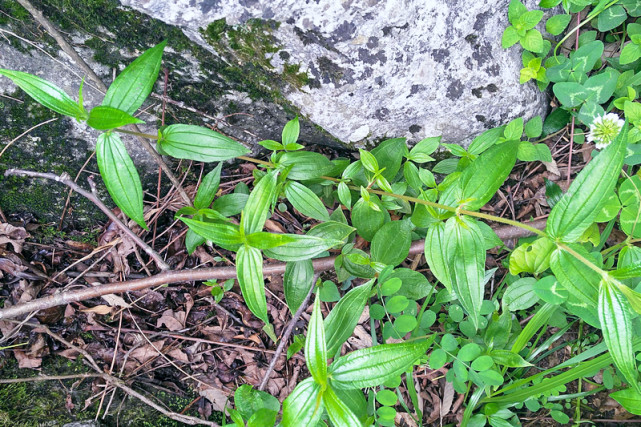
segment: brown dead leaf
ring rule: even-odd
[[[161,340],[159,341],[153,342],[153,346],[149,344],[137,348],[130,353],[130,357],[135,359],[141,363],[144,364],[150,360],[158,356],[159,354],[158,350],[162,350],[165,340]]]
[[[418,425],[412,415],[404,412],[397,412],[396,415],[395,420],[395,424],[396,426],[407,427],[418,427]]]
[[[6,244],[8,243],[12,245],[16,253],[21,253],[23,245],[27,237],[31,237],[23,227],[15,227],[10,224],[6,223],[0,223],[0,245]]]
[[[177,331],[185,328],[186,315],[184,311],[180,311],[176,312],[170,309],[163,312],[161,317],[157,321],[157,327],[164,325],[168,330],[173,331]]]
[[[214,410],[219,411],[223,411],[228,400],[228,394],[224,391],[220,389],[212,387],[201,385],[198,390],[200,395],[201,396],[206,398],[213,406]]]
[[[177,348],[167,353],[167,355],[178,361],[188,363],[189,361],[187,354],[180,349]]]
[[[97,306],[85,309],[80,310],[85,313],[95,313],[101,315],[105,315],[110,313],[115,309],[112,307],[110,307],[106,305],[99,305]]]
[[[114,294],[108,294],[101,297],[109,304],[109,305],[113,307],[129,308],[132,306],[126,302],[123,298]]]
[[[40,367],[42,363],[42,358],[29,356],[24,351],[20,350],[14,350],[14,354],[19,364],[19,368],[26,368],[35,369]]]
[[[441,411],[440,409],[441,424],[444,417],[449,414],[452,407],[453,400],[454,396],[454,389],[452,383],[446,381],[443,391],[443,397],[441,403]]]

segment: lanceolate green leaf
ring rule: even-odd
[[[91,127],[98,130],[107,130],[131,124],[145,123],[143,121],[136,118],[124,111],[114,108],[106,106],[99,106],[92,109],[89,113],[87,124]]]
[[[257,317],[267,324],[269,323],[267,311],[264,280],[262,272],[263,268],[263,261],[260,250],[250,247],[246,245],[242,245],[238,250],[236,260],[236,266],[239,283],[243,297],[247,306],[252,312]]]
[[[219,163],[218,166],[208,173],[202,180],[198,188],[194,201],[194,207],[197,209],[205,208],[209,207],[214,199],[220,183],[220,178],[222,163]]]
[[[205,127],[192,125],[176,124],[167,127],[161,131],[161,137],[158,141],[159,149],[164,153],[176,158],[207,162],[215,162],[229,160],[248,153],[249,151],[246,147],[226,136]]]
[[[96,149],[96,156],[99,169],[106,187],[112,199],[124,213],[142,227],[147,230],[143,212],[143,198],[142,185],[138,173],[119,136],[112,133],[103,133],[98,138]]]
[[[327,347],[327,353],[331,358],[335,355],[342,345],[352,334],[363,311],[369,295],[373,281],[370,281],[362,285],[354,288],[345,295],[339,301],[329,314],[325,320],[325,328]]]
[[[243,210],[243,225],[245,234],[250,234],[262,230],[268,215],[271,204],[276,187],[277,179],[277,171],[272,171],[267,174],[256,184],[247,201]]]
[[[620,173],[626,151],[628,130],[627,132],[627,121],[621,133],[594,159],[582,170],[573,182],[567,192],[554,207],[551,212],[547,224],[546,231],[553,238],[568,242],[573,242],[580,238],[584,231],[592,224],[607,200],[602,196],[612,191]]]
[[[309,258],[308,260],[289,262],[287,263],[283,279],[284,291],[286,302],[292,314],[294,314],[304,300],[310,289],[314,284],[313,282],[314,270],[312,262]]]
[[[75,101],[68,96],[63,90],[48,81],[34,75],[22,72],[4,69],[0,69],[0,74],[9,78],[30,96],[35,100],[44,106],[54,111],[64,115],[84,120],[86,118],[86,114]]]
[[[451,294],[452,288],[449,263],[447,252],[448,243],[445,239],[445,223],[439,222],[430,225],[427,232],[425,240],[425,249],[424,251],[427,262],[433,275],[447,288]]]
[[[567,252],[561,249],[557,249],[552,253],[550,265],[554,274],[564,288],[567,289],[570,296],[575,298],[587,308],[594,308],[597,304],[599,289],[599,285],[601,278],[599,274],[585,265],[579,260]],[[578,247],[572,247],[576,250],[589,259],[589,255]]]
[[[264,249],[265,256],[283,261],[299,261],[312,258],[335,246],[342,244],[342,240],[325,239],[313,236],[305,235],[296,235],[292,234],[288,236],[293,240],[281,246]]]
[[[515,164],[518,147],[518,141],[509,141],[493,146],[484,152],[463,171],[456,183],[445,190],[440,199],[440,203],[450,206],[456,206],[463,203],[467,210],[478,210],[490,200],[508,176]]]
[[[639,391],[639,386],[637,381],[638,373],[632,339],[632,325],[626,298],[622,295],[618,289],[607,280],[603,280],[600,284],[598,304],[598,313],[604,339],[615,364],[624,376],[629,385]]]
[[[344,402],[339,398],[331,387],[323,392],[323,401],[332,424],[337,427],[353,427],[362,425],[360,420]]]
[[[102,105],[120,109],[132,115],[138,109],[149,95],[157,78],[161,63],[162,54],[167,41],[163,41],[157,45],[147,50],[122,71],[110,86],[103,100]]]
[[[320,299],[317,293],[314,303],[313,309],[308,328],[305,344],[305,359],[309,370],[316,383],[320,384],[323,391],[326,387],[327,383],[327,352],[323,319],[320,309]]]
[[[281,155],[279,163],[283,166],[292,166],[287,178],[295,180],[308,180],[318,178],[330,172],[334,166],[326,157],[319,153],[304,151],[296,151],[294,152],[286,152]]]
[[[383,344],[368,348],[357,350],[335,360],[330,366],[331,385],[336,388],[351,389],[370,387],[374,387],[382,384],[386,381],[399,375],[404,372],[426,352],[431,342],[430,340],[423,340],[394,344]]]
[[[481,305],[483,301],[484,289],[484,269],[486,253],[483,244],[483,237],[475,221],[471,219],[453,217],[448,220],[445,226],[444,236],[448,246],[447,252],[449,261],[452,287],[464,309],[467,311],[474,326],[478,329]]]
[[[220,221],[207,222],[200,220],[180,217],[180,220],[184,222],[192,231],[217,245],[230,250],[236,250],[243,241],[238,226],[232,223]]]
[[[281,423],[284,427],[315,426],[318,422],[324,411],[321,388],[312,378],[307,378],[298,384],[291,394],[287,397],[283,403],[283,414]]]
[[[323,203],[316,194],[307,187],[295,181],[289,181],[285,188],[285,194],[287,198],[298,211],[304,215],[320,221],[329,221],[329,215]]]

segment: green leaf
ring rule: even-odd
[[[519,354],[506,350],[494,349],[489,353],[494,363],[510,368],[528,367],[533,365],[522,358]]]
[[[429,267],[432,273],[447,289],[451,293],[452,289],[448,251],[448,242],[445,235],[445,223],[441,222],[437,222],[430,225],[427,232],[425,240],[425,246],[424,253]]]
[[[387,278],[387,282],[396,279],[402,281],[402,287],[395,293],[416,301],[426,297],[431,291],[433,287],[422,273],[406,268],[396,268]]]
[[[525,133],[528,138],[537,138],[541,136],[542,132],[543,122],[541,116],[537,115],[528,121],[525,126]]]
[[[287,262],[283,280],[285,299],[292,314],[294,314],[304,300],[313,284],[314,271],[311,259],[301,261]]]
[[[430,156],[438,147],[440,142],[441,137],[430,137],[424,139],[420,141],[410,150],[408,158],[409,159],[417,163],[422,163],[431,161],[435,160]]]
[[[635,61],[641,57],[641,45],[630,42],[625,45],[621,52],[619,60],[621,65],[629,64]]]
[[[529,142],[524,141],[519,144],[518,150],[517,157],[520,161],[532,161],[551,162],[553,161],[551,153],[549,147],[545,144],[533,144]]]
[[[534,29],[529,29],[526,34],[525,37],[521,38],[520,41],[523,48],[531,52],[538,53],[542,53],[545,45],[541,34],[538,30]]]
[[[318,178],[329,173],[335,166],[324,156],[318,153],[306,151],[296,151],[294,152],[284,152],[280,158],[279,164],[285,167],[292,166],[291,170],[289,171],[288,178],[294,180],[309,180]]]
[[[568,108],[577,106],[587,99],[588,93],[581,84],[574,82],[559,82],[553,86],[553,92],[563,106]]]
[[[546,276],[535,283],[534,288],[535,293],[544,301],[550,304],[556,305],[560,305],[568,299],[568,291],[564,288],[554,276]]]
[[[515,24],[520,17],[524,14],[528,12],[527,7],[523,3],[518,0],[510,0],[508,8],[508,18],[510,23]]]
[[[618,192],[622,207],[620,218],[621,229],[628,235],[636,238],[641,237],[641,227],[639,223],[641,219],[641,179],[636,175],[626,179],[621,185]]]
[[[325,320],[325,325],[327,348],[327,354],[331,357],[335,355],[345,341],[352,335],[367,302],[373,281],[370,281],[360,286],[356,287],[351,290],[342,298],[339,301],[329,314]]]
[[[504,135],[507,140],[520,140],[523,133],[524,127],[524,122],[522,117],[513,120],[509,122],[506,126],[504,130]]]
[[[480,135],[475,138],[468,147],[468,151],[470,154],[477,155],[481,154],[484,151],[497,143],[499,139],[503,134],[506,126],[500,126],[485,131]]]
[[[602,280],[600,284],[598,303],[598,313],[604,340],[609,350],[614,363],[621,372],[629,385],[639,392],[639,386],[637,382],[638,373],[632,341],[632,323],[628,309],[628,304],[625,298],[616,287],[606,280]]]
[[[597,29],[601,32],[606,32],[611,30],[619,26],[626,20],[628,16],[626,10],[620,5],[614,5],[602,11],[598,16],[597,25]]]
[[[118,109],[106,106],[99,106],[92,109],[89,113],[87,124],[91,127],[98,130],[108,130],[127,125],[132,124],[144,123],[144,121],[137,119],[126,112]]]
[[[626,149],[628,131],[626,122],[621,133],[594,159],[579,173],[566,193],[554,207],[551,212],[547,222],[546,231],[552,238],[562,240],[566,242],[573,242],[580,238],[584,231],[593,223],[606,201],[603,196],[613,189],[621,169]]]
[[[546,31],[551,34],[556,36],[562,33],[567,27],[572,17],[570,14],[562,14],[560,15],[555,15],[549,18],[546,22]]]
[[[331,240],[336,240],[345,241],[350,234],[355,230],[355,228],[343,223],[335,221],[328,221],[317,225],[308,231],[307,235],[321,238]]]
[[[267,218],[276,188],[278,171],[271,171],[261,178],[248,198],[243,211],[243,229],[245,234],[250,234],[262,230]]]
[[[508,308],[511,311],[525,310],[531,307],[539,301],[539,298],[534,291],[534,284],[536,283],[536,279],[531,277],[526,277],[517,280],[509,286],[504,293],[502,301]]]
[[[556,245],[549,239],[542,237],[530,243],[524,243],[514,250],[510,256],[509,265],[510,273],[515,276],[523,272],[539,275],[549,268],[550,262],[550,256]]]
[[[512,46],[517,43],[520,39],[518,32],[515,27],[509,25],[504,31],[502,35],[501,44],[502,48],[506,49]]]
[[[253,388],[253,386],[246,384],[244,384],[237,388],[234,394],[234,401],[235,407],[245,419],[249,419],[254,414],[261,409],[268,409],[277,413],[280,409],[280,405],[279,400],[267,393]]]
[[[289,234],[288,237],[291,241],[281,246],[270,248],[266,248],[264,251],[265,256],[283,261],[300,261],[318,256],[325,251],[331,248],[342,244],[342,240],[326,239],[310,235],[301,235]]]
[[[307,187],[295,181],[289,181],[285,188],[285,194],[288,200],[290,201],[294,208],[304,215],[320,221],[329,221],[329,215],[323,203],[315,193]]]
[[[10,78],[13,82],[39,103],[48,108],[60,114],[76,118],[80,120],[86,120],[86,114],[82,108],[61,89],[50,82],[34,75],[18,71],[4,69],[0,69],[0,75]]]
[[[360,156],[360,160],[364,168],[369,171],[373,173],[377,172],[379,168],[378,163],[374,155],[369,152],[365,150],[359,149]]]
[[[440,203],[450,206],[457,206],[463,204],[467,210],[478,210],[490,200],[506,179],[514,166],[519,143],[515,141],[493,146],[484,152],[463,171],[457,182],[446,189],[441,195]]]
[[[615,192],[611,192],[605,198],[606,200],[601,210],[595,219],[595,222],[607,222],[616,217],[621,209],[621,204],[618,197]]]
[[[177,124],[168,126],[161,132],[161,136],[158,142],[160,149],[166,154],[176,158],[207,162],[216,162],[228,160],[247,154],[249,151],[246,147],[226,136],[205,127],[192,125]]]
[[[328,387],[323,393],[323,401],[332,424],[337,427],[353,427],[362,425],[361,421],[358,418],[346,404],[339,398],[331,387]]]
[[[241,213],[245,206],[249,196],[247,194],[239,193],[231,193],[222,196],[216,199],[211,207],[223,215],[227,217],[236,215]]]
[[[180,220],[184,222],[189,228],[197,234],[219,246],[232,250],[236,250],[243,240],[237,225],[227,222],[220,221],[208,222],[181,217]]]
[[[340,182],[337,187],[337,192],[340,202],[349,209],[351,208],[351,204],[352,200],[351,193],[348,187],[344,182]]]
[[[167,42],[164,41],[149,49],[136,59],[121,72],[108,89],[103,100],[102,105],[112,107],[126,112],[132,114],[140,107],[151,92],[158,75],[160,68],[163,50]]]
[[[267,315],[267,310],[264,279],[262,274],[263,268],[263,261],[260,250],[251,247],[247,245],[242,245],[238,250],[236,258],[236,265],[238,280],[243,297],[247,306],[253,314],[267,324],[269,324],[269,319]]]
[[[395,344],[383,344],[368,348],[357,350],[335,360],[330,366],[331,385],[336,388],[349,389],[358,389],[368,387],[376,387],[406,371],[416,361],[425,354],[432,340],[425,340],[399,343]]]
[[[319,422],[324,410],[324,406],[322,398],[323,394],[320,385],[314,382],[313,378],[307,378],[298,384],[291,394],[287,397],[283,403],[283,414],[281,422],[283,427],[314,426]]]
[[[327,351],[325,333],[323,320],[320,308],[320,299],[317,293],[313,306],[313,309],[308,328],[305,345],[305,358],[307,366],[315,382],[321,385],[321,389],[325,389],[327,382]]]
[[[245,236],[245,242],[250,246],[261,250],[266,249],[271,249],[282,246],[295,241],[296,241],[295,234],[287,234],[263,232],[257,232]]]
[[[522,14],[517,20],[514,24],[516,27],[522,30],[528,30],[534,28],[541,20],[543,16],[543,11],[539,10],[531,10],[533,11],[528,11]]]
[[[371,250],[372,260],[388,265],[397,266],[407,258],[411,243],[411,229],[409,225],[406,221],[390,221],[382,226],[376,233],[371,243]]]
[[[376,233],[384,224],[389,214],[386,215],[386,211],[373,209],[364,199],[359,199],[355,204],[353,208],[351,217],[353,226],[357,229],[358,234],[366,240],[371,241],[374,237]],[[379,203],[376,196],[372,195],[371,199],[378,207]]]
[[[185,236],[185,244],[188,254],[191,255],[195,250],[199,246],[205,243],[206,239],[194,232],[193,230],[189,229]]]
[[[280,143],[276,141],[270,140],[262,140],[264,141],[259,141],[258,144],[269,150],[273,150],[274,151],[279,150],[283,150],[284,146]]]
[[[482,235],[474,220],[470,219],[453,217],[446,222],[444,233],[448,246],[447,250],[449,262],[452,287],[463,307],[467,312],[475,328],[479,327],[481,305],[483,301],[484,287],[484,271],[486,254]]]
[[[198,188],[194,201],[194,206],[196,209],[200,209],[209,207],[214,199],[220,183],[220,178],[222,163],[219,163],[218,166],[208,173],[202,180]]]
[[[558,131],[566,126],[569,122],[571,118],[570,113],[566,110],[561,108],[557,108],[550,113],[546,118],[543,125],[543,135],[550,135],[550,134]]]
[[[624,409],[632,414],[641,415],[641,394],[633,388],[631,387],[610,394],[610,397],[616,400]]]
[[[294,119],[289,121],[284,127],[282,133],[282,144],[286,146],[290,144],[296,143],[298,139],[300,131],[300,126],[298,116]]]
[[[382,176],[391,183],[400,169],[404,154],[407,150],[406,142],[405,138],[394,138],[392,139],[386,140],[377,145],[371,152],[375,157],[379,167],[382,171]]]
[[[143,210],[143,196],[142,185],[138,173],[119,136],[112,133],[103,133],[98,138],[96,146],[96,156],[99,169],[106,187],[112,199],[125,214],[147,231]]]

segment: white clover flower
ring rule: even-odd
[[[619,118],[617,114],[609,113],[596,117],[590,127],[590,131],[587,135],[587,142],[595,142],[596,149],[602,149],[608,146],[613,139],[618,135],[624,125],[625,121]]]

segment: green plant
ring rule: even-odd
[[[290,357],[302,348],[311,377],[300,382],[283,404],[282,425],[313,425],[323,419],[336,426],[365,424],[392,425],[398,405],[422,419],[412,373],[416,362],[437,369],[451,363],[446,378],[458,392],[467,396],[463,424],[511,425],[518,422],[518,409],[545,410],[558,422],[568,422],[560,404],[567,382],[588,380],[602,370],[604,387],[626,387],[611,394],[632,412],[641,412],[641,399],[636,356],[641,344],[639,337],[641,249],[634,245],[641,237],[641,180],[638,175],[641,110],[635,99],[641,81],[638,58],[633,66],[613,58],[602,61],[604,45],[592,31],[581,34],[577,48],[567,56],[547,56],[552,44],[533,28],[544,16],[514,0],[510,4],[510,24],[502,40],[505,48],[518,42],[526,49],[522,82],[534,78],[542,89],[550,83],[560,106],[545,119],[516,120],[478,135],[466,149],[430,137],[409,148],[403,138],[388,139],[370,151],[359,149],[359,160],[333,159],[306,150],[299,142],[299,119],[286,123],[280,141],[266,140],[259,143],[271,152],[268,161],[244,157],[248,150],[236,141],[205,127],[179,124],[163,127],[155,135],[136,134],[155,141],[159,152],[174,158],[220,163],[202,179],[192,205],[178,210],[175,217],[189,227],[185,240],[189,254],[207,241],[235,254],[237,277],[246,305],[265,325],[264,332],[277,341],[268,316],[263,271],[264,257],[287,262],[283,284],[287,306],[295,314],[315,285],[316,297],[306,339],[297,336],[287,353]],[[81,86],[78,103],[50,83],[29,74],[0,70],[41,104],[103,132],[98,136],[97,163],[110,196],[126,215],[144,228],[143,193],[138,174],[118,134],[131,132],[121,127],[141,121],[133,116],[151,90],[158,73],[164,42],[135,59],[114,81],[101,105],[85,111]],[[556,184],[546,184],[551,211],[545,229],[480,212],[510,175],[517,161],[553,161],[549,148],[536,138],[554,133],[576,118],[589,129],[587,142],[599,140],[602,146],[564,194]],[[562,1],[568,14],[548,19],[546,30],[559,35],[570,23],[572,15],[595,2],[587,17],[602,31],[612,31],[639,12],[633,1],[607,2]],[[236,391],[235,408],[227,412],[236,425],[273,425],[280,407],[267,394],[244,385]],[[569,328],[576,324],[594,327],[592,337],[603,342],[576,340],[572,359],[535,374],[530,371]],[[262,231],[271,211],[286,201],[301,214],[318,222],[304,234],[281,234]],[[257,164],[252,192],[238,186],[234,193],[218,196],[222,162],[236,157]],[[369,309],[373,346],[340,356],[343,343],[351,336],[366,305]],[[491,249],[510,252],[505,266],[510,271],[491,296],[486,290],[497,269],[485,271],[486,252]],[[522,228],[535,235],[509,251],[486,221]],[[436,284],[420,273],[400,266],[418,239],[424,239],[424,254]],[[338,249],[335,265],[337,282],[314,283],[314,258]],[[628,237],[621,243],[605,248],[605,242],[616,225]],[[615,108],[625,114],[625,121],[611,120],[606,133],[599,126]],[[428,168],[438,147],[453,155]],[[210,284],[217,301],[232,283]],[[323,320],[319,301],[338,302]],[[356,246],[356,236],[370,244],[369,253]],[[404,372],[409,402],[399,390]],[[542,1],[544,7],[556,6],[560,1]],[[561,332],[546,335],[552,324]],[[532,316],[522,325],[514,319]],[[357,287],[354,279],[368,280]]]

